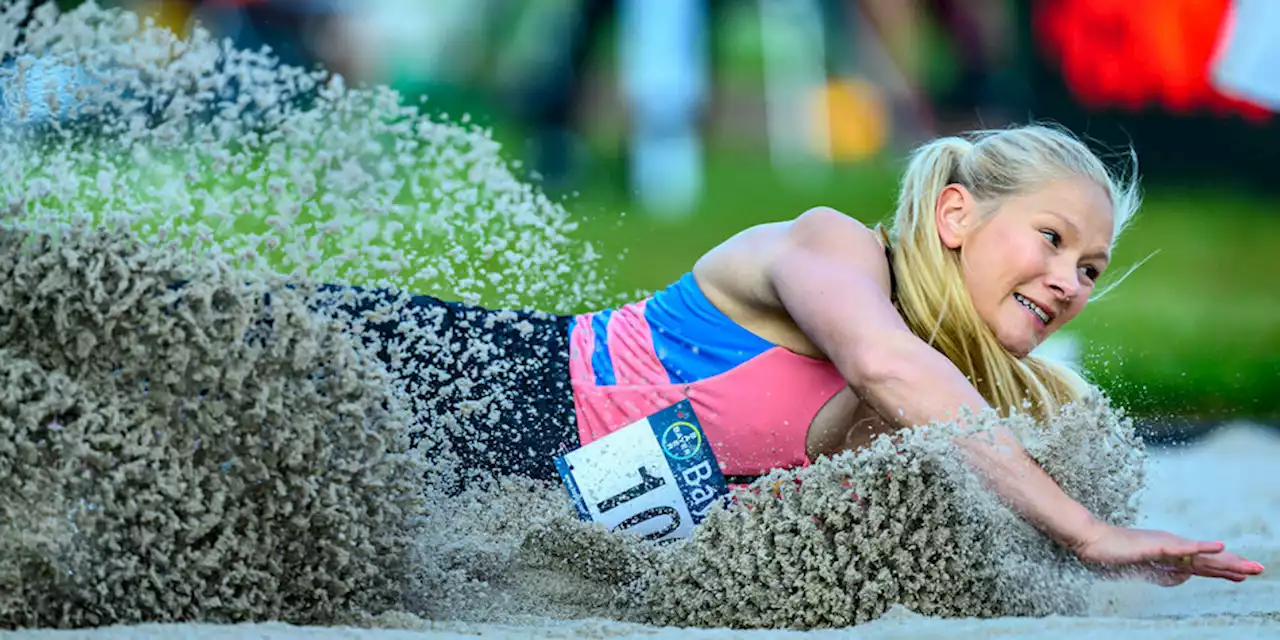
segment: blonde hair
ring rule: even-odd
[[[1003,199],[1038,187],[1054,179],[1084,177],[1103,187],[1112,204],[1115,228],[1113,243],[1129,223],[1140,204],[1134,153],[1129,153],[1134,170],[1126,175],[1111,172],[1089,148],[1069,132],[1052,126],[1031,125],[1008,129],[983,131],[934,140],[913,151],[903,179],[895,215],[889,228],[878,229],[891,249],[897,284],[895,303],[911,330],[949,358],[962,371],[992,406],[1005,415],[1021,411],[1045,420],[1064,404],[1080,399],[1090,386],[1083,378],[1064,365],[1034,356],[1016,357],[1002,346],[991,328],[980,318],[963,283],[959,251],[946,247],[939,237],[934,211],[941,191],[949,184],[963,184],[975,197],[989,217]]]

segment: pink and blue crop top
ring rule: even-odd
[[[571,327],[569,365],[580,442],[584,445],[686,398],[690,400],[726,477],[750,478],[768,473],[771,469],[799,467],[809,463],[805,444],[810,424],[823,406],[848,383],[830,362],[800,355],[749,332],[712,305],[690,272],[672,285],[646,299],[620,307],[576,316]]]

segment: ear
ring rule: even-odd
[[[963,185],[953,183],[946,186],[940,193],[935,205],[935,220],[940,239],[945,246],[951,249],[959,249],[976,221],[976,205],[974,197]]]

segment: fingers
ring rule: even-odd
[[[1194,574],[1202,577],[1226,579],[1235,582],[1242,582],[1252,575],[1256,575],[1237,570],[1230,567],[1216,566],[1210,563],[1195,563],[1191,568]]]
[[[1146,565],[1146,577],[1156,583],[1171,586],[1185,582],[1191,575],[1241,582],[1264,571],[1263,566],[1245,559],[1234,553],[1225,551],[1225,544],[1219,541],[1196,541],[1183,538],[1162,531],[1122,530],[1134,546],[1125,553],[1103,547],[1101,553],[1095,552],[1094,557],[1110,557],[1101,564]]]
[[[1222,552],[1225,548],[1225,543],[1218,541],[1211,542],[1197,542],[1191,543],[1198,547],[1194,554],[1212,554]]]
[[[1180,586],[1194,576],[1227,580],[1234,582],[1243,582],[1258,572],[1251,570],[1237,570],[1227,566],[1221,566],[1209,560],[1213,555],[1203,555],[1198,557],[1191,557],[1189,561],[1180,558],[1140,565],[1131,565],[1127,567],[1111,567],[1099,572],[1102,576],[1112,579],[1139,579],[1164,587]]]
[[[1233,582],[1242,582],[1248,579],[1249,575],[1232,570],[1210,567],[1198,567],[1190,568],[1185,565],[1154,564],[1150,569],[1135,572],[1141,577],[1155,584],[1168,587],[1181,585],[1194,576],[1229,580]]]
[[[1193,568],[1223,572],[1247,576],[1260,575],[1264,570],[1263,566],[1257,563],[1248,561],[1231,554],[1231,558],[1220,558],[1212,556],[1199,556],[1193,563]]]
[[[1241,582],[1252,576],[1260,574],[1264,569],[1262,565],[1254,562],[1248,561],[1233,553],[1219,551],[1219,552],[1189,556],[1179,559],[1179,566],[1187,568],[1199,576],[1225,579],[1237,582]]]
[[[1169,543],[1158,549],[1162,558],[1179,558],[1190,556],[1221,553],[1225,548],[1225,544],[1217,541],[1211,542],[1184,540],[1180,540],[1175,543]]]
[[[1245,574],[1224,570],[1205,569],[1196,571],[1195,575],[1203,577],[1224,579],[1235,582],[1244,582],[1249,576]]]

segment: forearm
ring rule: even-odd
[[[830,358],[860,397],[885,418],[907,426],[962,419],[964,407],[976,413],[989,407],[986,401],[950,360],[911,332],[891,302],[890,274],[881,244],[868,229],[836,212],[816,208],[798,218],[788,231],[788,242],[771,259],[766,274],[778,301],[801,330]],[[962,438],[961,447],[972,466],[1007,504],[1049,536],[1073,549],[1096,533],[1097,520],[1063,491],[1028,455],[1010,432],[996,433],[993,444],[981,441],[986,437]]]
[[[1092,537],[1100,523],[1089,511],[1065,493],[1049,475],[1030,457],[1010,430],[999,428],[959,439],[957,443],[970,465],[1005,503],[1058,543],[1073,549]],[[974,414],[987,408],[988,404],[957,368],[944,356],[919,340],[903,340],[902,344],[890,345],[876,356],[881,364],[865,367],[871,374],[861,381],[860,395],[884,416],[906,426],[926,424],[932,421],[954,421],[962,419],[962,407],[968,407]]]
[[[971,466],[1006,504],[1048,537],[1067,549],[1076,550],[1095,537],[1103,523],[1079,503],[1066,494],[1056,482],[1033,460],[1009,430],[1002,428],[992,432],[990,437],[983,435],[961,438],[956,442]]]

